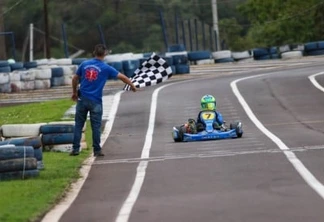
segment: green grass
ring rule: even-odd
[[[62,198],[72,182],[79,178],[79,170],[83,162],[90,154],[90,149],[82,150],[80,156],[70,157],[67,153],[47,152],[43,152],[43,161],[46,168],[41,171],[39,176],[35,178],[24,180],[0,181],[0,222],[13,222],[36,221],[40,219],[50,208]],[[7,107],[0,108],[0,125],[15,123],[34,123],[41,122],[60,121],[64,114],[74,103],[69,100],[57,100],[53,101]],[[91,127],[87,127],[86,136],[88,147],[91,143]],[[90,126],[89,121],[86,126]]]

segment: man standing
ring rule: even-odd
[[[86,121],[88,112],[90,113],[90,121],[92,130],[93,150],[94,156],[104,156],[100,145],[101,129],[102,116],[103,112],[102,105],[102,99],[103,89],[107,80],[110,78],[117,78],[131,86],[132,91],[136,93],[136,88],[127,76],[119,72],[115,69],[104,62],[104,58],[108,53],[108,51],[104,45],[99,44],[94,47],[94,58],[85,61],[80,65],[72,79],[72,87],[73,91],[71,99],[77,102],[76,107],[73,149],[70,155],[73,156],[79,155],[81,137],[82,135],[82,129]],[[77,89],[79,84],[80,84],[79,89]]]

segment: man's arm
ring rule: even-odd
[[[77,90],[79,82],[79,76],[75,74],[74,74],[72,78],[72,97],[71,97],[73,101],[77,101],[78,97],[78,95]]]
[[[124,82],[126,84],[130,85],[133,92],[136,92],[136,87],[134,85],[127,76],[121,73],[118,73],[117,78]]]

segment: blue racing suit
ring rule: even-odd
[[[222,127],[224,123],[223,118],[221,113],[216,111],[200,111],[198,115],[196,123],[197,123],[197,127],[198,131],[200,131],[199,128],[201,128],[201,124],[205,129],[205,124],[204,119],[208,119],[209,120],[213,119],[215,127],[213,128],[220,128]]]

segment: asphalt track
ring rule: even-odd
[[[276,68],[269,62],[269,68],[244,64],[237,68],[219,75],[209,67],[196,71],[198,77],[194,80],[176,82],[160,90],[157,96],[156,117],[150,121],[152,93],[160,86],[151,87],[137,93],[123,93],[112,130],[103,148],[106,154],[105,158],[97,158],[77,198],[61,218],[60,222],[81,221],[126,221],[139,222],[172,221],[269,222],[303,222],[307,221],[322,222],[324,217],[324,199],[320,195],[324,181],[324,164],[323,160],[324,136],[324,94],[311,83],[308,76],[324,71],[323,60],[290,63],[283,63]],[[243,138],[217,141],[182,143],[174,143],[171,137],[172,126],[181,124],[189,118],[196,117],[199,110],[199,99],[206,93],[216,95],[218,109],[228,123],[237,120],[243,121],[244,133]],[[233,91],[231,84],[234,80],[251,76],[255,77],[237,82],[237,88],[259,122],[284,144],[289,151],[279,147],[276,143],[261,131],[251,119]],[[143,147],[150,135],[147,131],[149,126],[153,127],[152,144],[148,147],[147,158],[141,159]],[[135,178],[144,182],[132,190]],[[324,75],[315,78],[324,87]],[[310,172],[314,179],[303,171],[300,163]],[[128,215],[121,215],[121,207],[128,210]],[[199,73],[205,73],[202,78]]]

